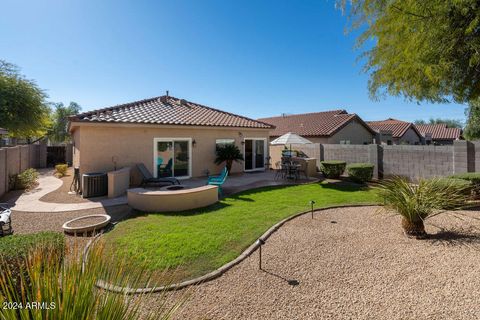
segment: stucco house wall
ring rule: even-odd
[[[328,144],[340,144],[341,141],[350,141],[350,144],[370,144],[373,142],[374,134],[365,128],[365,126],[361,124],[356,120],[351,120],[348,124],[333,135],[328,138]],[[319,143],[324,143],[323,141]]]
[[[402,137],[399,138],[395,138],[394,141],[395,144],[409,144],[411,145],[420,144],[418,145],[422,144],[422,138],[411,128],[409,128]]]
[[[73,158],[74,166],[79,166],[81,174],[89,172],[104,171],[110,171],[114,169],[113,157],[115,157],[117,168],[133,165],[137,163],[143,163],[154,174],[154,138],[190,138],[195,140],[195,145],[191,147],[192,159],[192,169],[191,176],[196,177],[204,176],[207,168],[211,174],[219,173],[223,166],[214,165],[216,143],[216,139],[234,139],[237,146],[244,152],[244,146],[242,142],[246,138],[265,138],[267,143],[264,157],[268,157],[268,129],[206,127],[154,125],[96,123],[80,122],[82,123],[72,123],[74,146],[74,153]],[[243,163],[234,163],[231,173],[242,172],[244,167]]]

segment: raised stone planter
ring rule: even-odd
[[[88,233],[94,231],[98,231],[102,229],[110,223],[111,218],[109,215],[101,214],[90,215],[84,216],[70,220],[64,223],[62,227],[66,233],[73,234],[77,234]]]

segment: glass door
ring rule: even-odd
[[[190,157],[191,147],[191,140],[179,139],[170,139],[156,138],[154,140],[155,156],[154,160],[155,172],[156,177],[174,177],[179,178],[191,176],[191,161]]]
[[[244,150],[244,158],[245,171],[264,170],[265,166],[265,162],[266,140],[262,139],[245,139]]]

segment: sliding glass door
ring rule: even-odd
[[[250,171],[265,170],[266,144],[266,139],[245,138],[245,142],[244,147],[244,157],[245,157],[244,161],[245,171]]]
[[[191,176],[191,139],[187,138],[154,138],[154,173],[156,177],[166,177],[187,178]]]

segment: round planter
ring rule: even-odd
[[[68,221],[64,223],[62,227],[66,233],[76,234],[92,232],[93,231],[97,231],[102,229],[110,223],[111,216],[103,214],[95,214],[93,215],[89,215],[76,218]],[[103,218],[103,221],[95,223],[90,223],[86,222],[84,225],[76,226],[70,226],[75,222],[80,222],[83,220],[87,220],[93,218]]]

